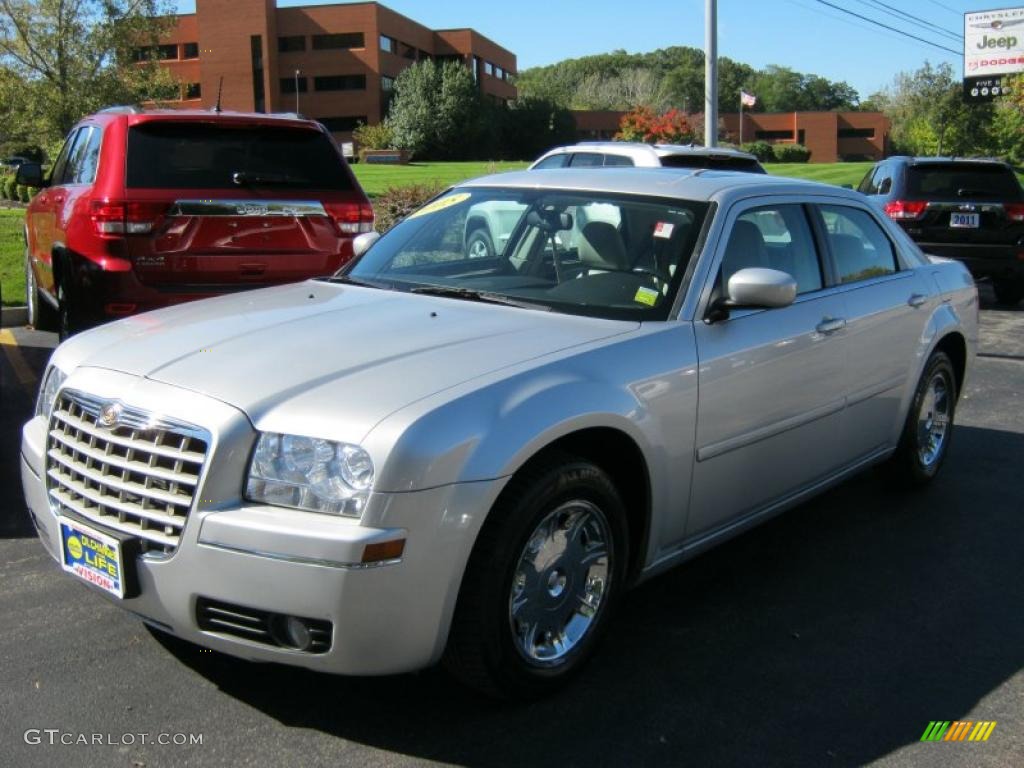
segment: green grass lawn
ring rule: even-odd
[[[23,226],[24,212],[19,209],[0,209],[0,288],[3,305],[8,306],[24,305],[25,297]]]
[[[873,162],[852,162],[848,163],[821,164],[799,163],[765,163],[765,169],[772,175],[786,176],[825,183],[840,185],[848,184],[855,188],[860,182],[869,169],[873,166]]]
[[[363,188],[369,196],[373,197],[381,194],[389,187],[416,184],[436,184],[440,186],[447,186],[471,178],[498,172],[525,169],[529,162],[507,161],[498,162],[433,162],[411,163],[404,166],[394,165],[355,163],[351,167]]]

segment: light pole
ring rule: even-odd
[[[299,80],[300,70],[296,68],[295,73],[295,109],[296,115],[300,114],[299,103],[300,96],[299,91]]]
[[[718,110],[717,53],[717,0],[706,0],[705,56],[705,146],[717,147]]]

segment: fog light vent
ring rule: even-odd
[[[330,650],[332,639],[332,623],[326,620],[292,616],[223,602],[199,596],[196,605],[196,619],[200,630],[239,637],[262,644],[317,654],[325,653]]]

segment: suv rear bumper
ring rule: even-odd
[[[989,277],[995,279],[1024,279],[1024,245],[1009,245],[958,244],[918,242],[918,246],[927,254],[958,260],[965,264],[975,278]]]

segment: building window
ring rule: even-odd
[[[394,78],[387,76],[381,76],[381,90],[386,93],[389,93],[394,90]]]
[[[404,43],[400,43],[401,52],[401,56],[406,59],[416,61],[417,51],[415,47],[408,45]]]
[[[759,130],[755,131],[755,139],[767,141],[793,141],[793,132],[790,128],[786,130]],[[801,144],[805,143],[805,130],[801,128],[798,132],[797,142]]]
[[[360,75],[344,75],[322,76],[314,77],[314,90],[319,91],[365,90],[366,86],[366,75],[358,74]]]
[[[495,66],[494,71],[494,76],[499,79],[504,80],[504,73],[501,67]]]
[[[178,44],[165,44],[163,45],[142,47],[133,49],[133,59],[136,61],[146,61],[154,58],[161,61],[174,60],[178,59]]]
[[[265,112],[265,98],[263,76],[262,51],[262,37],[259,35],[253,35],[250,39],[250,43],[253,83],[254,112]]]
[[[354,130],[360,124],[366,124],[367,120],[366,116],[341,116],[337,117],[322,117],[316,119],[331,132],[346,132]]]
[[[306,93],[308,90],[308,79],[303,76],[296,79],[295,77],[280,78],[280,89],[282,94],[294,94],[296,91],[296,80],[298,81],[298,93]]]
[[[490,61],[485,61],[484,66],[484,71],[486,75],[494,75],[494,66]]]
[[[293,52],[306,50],[306,40],[304,35],[297,35],[293,36],[278,36],[278,52]]]
[[[430,60],[432,58],[431,54],[423,50],[418,50],[418,60],[422,61],[426,60]]]
[[[865,139],[875,139],[875,130],[872,128],[840,128],[837,132],[837,139],[854,139],[858,138]]]
[[[199,48],[198,43],[192,42],[183,44],[183,50],[182,59],[197,59],[199,56]]]
[[[365,47],[365,41],[363,32],[350,33],[322,34],[312,36],[312,50],[360,49]]]
[[[394,38],[384,35],[380,35],[380,49],[385,52],[392,53],[397,53],[398,47],[398,41]]]
[[[201,83],[187,83],[184,90],[185,94],[184,99],[201,99]]]

